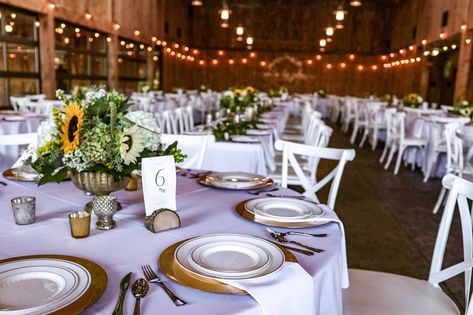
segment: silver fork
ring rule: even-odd
[[[142,265],[141,268],[148,282],[157,284],[164,290],[174,303],[177,306],[182,306],[187,304],[186,302],[176,296],[162,281],[159,277],[152,269],[149,265]]]
[[[302,232],[295,231],[281,232],[275,231],[267,227],[266,230],[271,233],[277,234],[282,236],[293,235],[309,236],[316,237],[326,237],[327,235],[326,233],[314,234]]]
[[[326,251],[321,249],[316,248],[303,244],[302,243],[286,239],[285,237],[274,233],[270,233],[273,238],[280,243],[284,244],[288,244],[289,243],[297,245],[312,251],[316,253],[322,253]]]

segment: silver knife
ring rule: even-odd
[[[132,271],[125,276],[123,278],[120,283],[120,293],[118,298],[117,303],[113,312],[112,315],[123,315],[123,305],[124,299],[126,295],[126,291],[128,290],[132,273]]]

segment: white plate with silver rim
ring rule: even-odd
[[[231,136],[231,138],[232,142],[243,143],[259,143],[260,141],[260,140],[257,136],[241,135],[234,135],[236,136]]]
[[[324,210],[314,203],[308,201],[291,198],[277,197],[270,197],[266,198],[256,198],[248,201],[245,205],[247,211],[262,218],[268,219],[281,222],[296,222],[309,221],[323,216]]]
[[[235,189],[240,190],[261,188],[272,184],[272,180],[260,175],[250,173],[240,172],[213,172],[206,175],[202,183],[214,187],[226,189]]]
[[[203,276],[211,278],[230,279],[249,279],[263,277],[279,270],[284,262],[285,257],[282,251],[276,246],[269,241],[252,236],[237,234],[214,234],[194,238],[185,242],[178,247],[175,252],[175,260],[180,266],[190,272]]]
[[[9,262],[0,265],[0,315],[27,315],[46,314],[62,308],[72,303],[82,296],[90,286],[91,280],[91,275],[84,267],[74,262],[50,258],[35,258]]]

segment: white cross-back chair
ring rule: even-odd
[[[396,108],[389,108],[385,110],[384,116],[386,127],[386,137],[383,151],[379,161],[381,163],[383,163],[386,156],[393,142],[393,137],[391,125],[394,117],[397,110]]]
[[[370,139],[371,145],[373,152],[376,148],[380,131],[386,129],[386,124],[383,113],[385,107],[388,103],[378,102],[371,102],[367,104],[366,112],[364,111],[365,116],[364,120],[367,121],[367,125],[365,126],[363,136],[361,141],[359,145],[360,148],[363,147],[366,140],[371,135]]]
[[[193,106],[191,105],[187,105],[183,110],[183,116],[184,130],[187,131],[191,130],[194,126],[193,112]]]
[[[172,111],[170,117],[173,130],[174,135],[175,134],[181,134],[185,131],[184,122],[184,108],[178,107]]]
[[[353,125],[353,129],[350,141],[353,145],[354,144],[359,131],[364,131],[368,126],[368,109],[365,103],[361,104],[360,102],[354,102],[352,106],[352,110],[354,115]]]
[[[283,151],[283,160],[281,172],[281,187],[287,187],[288,183],[289,164],[294,171],[298,179],[297,183],[303,187],[304,191],[303,195],[313,200],[319,201],[316,194],[319,190],[332,181],[328,198],[327,204],[333,209],[335,205],[336,198],[344,169],[346,163],[354,159],[356,152],[352,149],[338,149],[318,147],[278,140],[275,144],[276,150]],[[310,158],[334,160],[339,160],[338,165],[327,175],[322,179],[316,182],[316,167],[311,170],[308,178],[294,155],[304,155]]]
[[[391,134],[392,140],[391,142],[390,153],[385,167],[386,171],[389,167],[395,153],[398,152],[395,169],[394,170],[394,175],[398,174],[402,159],[405,152],[406,148],[410,147],[418,149],[421,151],[423,162],[425,159],[425,150],[428,141],[426,139],[411,137],[406,137],[405,124],[405,112],[400,112],[395,114],[390,124]],[[415,169],[416,160],[412,161],[412,169]]]
[[[459,138],[456,134],[456,132],[460,126],[458,123],[450,123],[445,126],[443,134],[445,140],[446,150],[446,159],[447,157],[446,166],[446,174],[454,174],[461,177],[468,177],[468,179],[473,179],[473,168],[470,164],[469,161],[465,161],[465,157],[463,147],[463,140]],[[446,193],[446,189],[442,187],[433,210],[433,213],[436,214],[444,201]]]
[[[343,120],[342,131],[346,133],[348,132],[351,123],[355,118],[354,106],[356,106],[356,100],[355,100],[351,98],[346,98],[344,103],[343,110]]]
[[[424,178],[424,182],[427,182],[435,168],[438,158],[442,154],[447,154],[447,149],[446,140],[443,134],[447,124],[457,124],[457,128],[468,123],[469,123],[470,119],[468,117],[464,118],[453,117],[433,116],[430,117],[431,123],[435,125],[430,128],[431,133],[440,131],[441,135],[440,137],[435,137],[431,135],[430,138],[436,140],[431,143],[432,148],[428,157],[426,157],[427,163],[427,167]]]
[[[450,190],[444,212],[440,223],[432,259],[428,281],[393,274],[362,270],[350,270],[350,287],[343,292],[344,315],[430,315],[436,314],[440,315],[461,315],[460,311],[455,304],[439,287],[439,283],[464,273],[465,288],[464,286],[466,308],[465,315],[473,315],[473,307],[470,307],[470,290],[473,261],[473,241],[471,211],[469,205],[473,199],[473,183],[451,174],[447,174],[442,181],[444,188]],[[457,208],[459,213],[463,240],[463,257],[462,261],[451,266],[444,267],[444,256],[453,216]]]
[[[215,141],[214,135],[185,135],[165,134],[161,134],[161,142],[166,145],[170,145],[176,141],[178,142],[178,146],[184,153],[189,155],[181,165],[181,166],[185,168],[202,169],[205,157],[208,144]]]
[[[171,112],[170,110],[166,110],[160,113],[155,113],[155,117],[158,125],[163,133],[171,134],[175,134],[175,129],[172,123],[171,118]]]

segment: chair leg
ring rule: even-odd
[[[360,149],[361,148],[363,147],[365,142],[368,137],[369,133],[369,129],[366,127],[365,126],[362,139],[359,145]]]
[[[439,195],[433,210],[433,214],[436,214],[440,208],[442,204],[446,193],[446,189],[443,187],[442,187]]]
[[[386,163],[384,168],[385,168],[386,171],[388,169],[393,158],[396,151],[396,144],[392,143],[391,146],[388,159]]]
[[[398,174],[402,159],[402,158],[405,148],[404,146],[400,146],[398,152],[398,154],[395,168],[394,173],[394,175],[396,175]]]
[[[427,165],[427,167],[425,175],[423,181],[425,183],[428,181],[431,175],[433,169],[436,164],[437,159],[439,154],[436,152],[435,151],[430,161]]]
[[[380,163],[383,163],[384,160],[388,151],[389,146],[389,142],[386,138],[386,140],[383,150],[382,154],[379,160]]]
[[[372,151],[376,151],[375,150],[377,146],[378,138],[378,129],[375,127],[373,130],[372,147]]]
[[[355,142],[358,131],[359,126],[358,125],[356,122],[355,125],[353,129],[350,142],[352,143],[350,144],[354,144]]]

